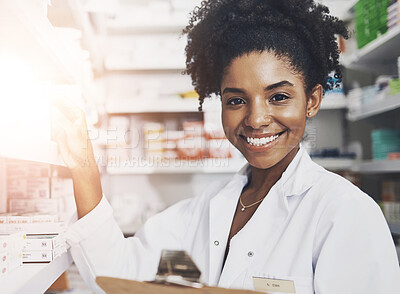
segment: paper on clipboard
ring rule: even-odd
[[[116,278],[106,277],[102,277],[100,276],[96,278],[96,283],[108,294],[129,294],[133,293],[138,294],[265,294],[265,292],[259,292],[248,290],[240,290],[210,287],[195,288],[189,287],[170,285],[159,284],[151,282],[141,282],[130,280]]]

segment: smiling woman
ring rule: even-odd
[[[339,54],[335,34],[347,37],[347,31],[342,21],[329,15],[328,9],[309,0],[209,0],[194,10],[191,21],[185,31],[188,35],[187,56],[187,70],[200,97],[200,108],[207,95],[216,94],[221,97],[223,126],[228,140],[247,158],[248,164],[228,182],[211,184],[200,196],[180,202],[148,220],[141,230],[132,238],[124,238],[113,217],[111,208],[101,191],[100,181],[91,148],[71,148],[86,143],[87,133],[83,118],[79,115],[60,117],[57,125],[64,129],[59,144],[64,144],[63,155],[73,174],[76,201],[80,219],[68,229],[68,239],[75,262],[87,282],[98,292],[102,292],[95,283],[95,277],[101,275],[141,280],[154,280],[162,249],[187,250],[201,271],[203,282],[211,286],[300,294],[328,294],[349,293],[353,294],[400,293],[400,271],[392,238],[385,220],[377,204],[367,195],[343,178],[327,171],[312,161],[300,143],[304,133],[307,118],[315,116],[318,112],[324,90],[328,89],[327,74],[333,70],[339,83],[341,76],[338,61]]]

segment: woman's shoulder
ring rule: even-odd
[[[325,206],[328,210],[330,209],[343,211],[345,210],[351,213],[358,211],[370,211],[381,212],[378,205],[373,198],[347,179],[340,175],[330,171],[321,168],[316,171],[316,174],[314,184],[310,190],[311,194],[314,195],[314,200],[317,200],[321,206]]]

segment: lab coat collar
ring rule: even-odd
[[[316,164],[312,161],[306,150],[302,146],[300,143],[300,148],[291,162],[283,173],[280,179],[275,184],[279,190],[282,196],[289,196],[300,195],[311,187],[315,181],[314,181]],[[240,179],[240,181],[244,183],[243,187],[247,183],[251,170],[249,164],[246,164],[235,176],[232,181]]]
[[[280,180],[277,183],[282,195],[287,197],[301,194],[310,189],[315,181],[316,170],[320,167],[314,163],[311,159],[306,150],[300,145],[300,148],[297,153],[295,157],[282,175]]]

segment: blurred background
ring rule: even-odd
[[[178,201],[201,193],[210,182],[230,177],[245,164],[245,160],[227,141],[222,130],[218,97],[212,97],[206,101],[203,111],[198,111],[198,101],[189,77],[181,73],[185,67],[184,50],[187,38],[180,34],[188,22],[189,14],[200,1],[183,0],[0,0],[0,233],[24,232],[37,234],[54,233],[61,235],[66,226],[75,219],[72,180],[58,153],[57,146],[51,139],[49,103],[54,96],[71,100],[85,111],[98,165],[101,172],[104,193],[113,206],[115,216],[126,236],[131,236],[147,218]],[[321,2],[329,7],[332,13],[345,21],[351,32],[350,40],[339,39],[344,77],[340,86],[326,93],[319,114],[308,122],[303,145],[317,162],[327,169],[341,174],[365,191],[379,203],[388,221],[396,244],[400,235],[400,3],[393,0],[326,0]],[[53,246],[51,263],[27,267],[23,255],[12,262],[0,264],[0,281],[11,294],[28,289],[44,292],[60,277],[48,292],[90,293],[81,280],[66,248],[58,255]],[[9,251],[4,256],[14,256]]]

